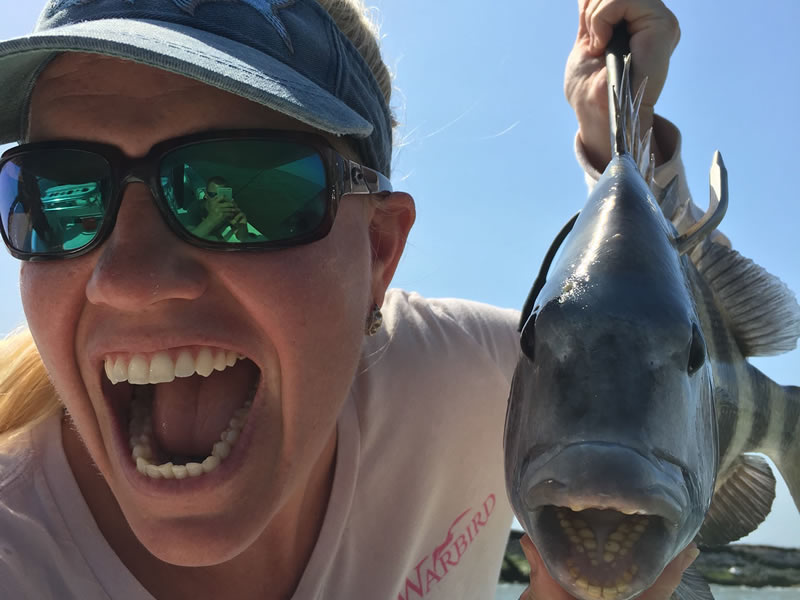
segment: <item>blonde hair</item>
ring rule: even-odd
[[[26,328],[12,334],[0,342],[0,436],[18,429],[33,425],[53,414],[60,411],[61,407],[30,333]]]
[[[0,436],[25,427],[29,427],[60,411],[62,407],[51,383],[29,330],[23,329],[12,334],[0,342]],[[316,0],[328,12],[342,32],[348,37],[370,68],[384,96],[387,106],[391,104],[392,86],[392,76],[381,55],[379,47],[379,27],[371,17],[363,0]],[[397,125],[393,116],[391,126]]]

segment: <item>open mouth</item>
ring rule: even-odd
[[[103,391],[110,402],[119,429],[127,440],[131,460],[140,474],[151,479],[180,479],[200,477],[215,470],[227,459],[246,425],[260,380],[260,371],[252,361],[235,352],[211,348],[193,348],[150,355],[106,356],[104,363]]]
[[[629,514],[607,509],[589,509],[574,511],[566,507],[548,505],[540,508],[534,522],[546,544],[549,568],[554,568],[558,572],[553,574],[564,584],[568,584],[575,594],[583,598],[594,598],[606,600],[624,600],[642,588],[643,571],[650,571],[650,565],[642,565],[642,557],[650,556],[667,534],[665,520],[660,516],[640,514]]]

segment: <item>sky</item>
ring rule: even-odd
[[[395,74],[393,107],[400,123],[396,136],[392,183],[415,196],[418,217],[393,285],[432,297],[461,297],[517,309],[522,305],[550,242],[566,220],[583,206],[587,191],[572,149],[577,122],[563,95],[563,68],[577,31],[577,3],[569,0],[511,0],[504,2],[465,0],[369,0],[381,25],[384,58]],[[683,158],[695,202],[704,209],[708,201],[708,171],[714,150],[720,149],[729,173],[730,206],[721,227],[735,248],[800,292],[797,231],[800,220],[800,203],[793,179],[800,121],[796,103],[800,93],[800,50],[796,42],[796,25],[800,20],[800,4],[791,0],[772,0],[757,6],[748,0],[709,1],[677,0],[667,3],[680,21],[682,36],[671,62],[669,76],[656,111],[679,126],[683,136]],[[800,546],[800,516],[781,480],[773,510],[763,525],[744,541],[787,546]],[[0,335],[24,322],[18,288],[18,263],[0,252]],[[25,34],[32,28],[39,10],[39,1],[0,0],[4,17],[0,23],[0,39]],[[752,361],[778,383],[800,385],[800,350]]]

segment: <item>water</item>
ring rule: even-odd
[[[751,588],[718,586],[712,585],[711,587],[715,600],[800,600],[800,587],[788,588]],[[517,600],[526,586],[516,584],[498,584],[496,600]]]

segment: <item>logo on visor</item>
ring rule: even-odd
[[[294,4],[297,0],[171,0],[175,5],[185,12],[193,16],[200,5],[211,3],[231,3],[238,2],[249,6],[254,9],[266,19],[275,29],[290,51],[293,52],[293,46],[288,32],[277,12]],[[51,0],[46,12],[48,17],[52,17],[59,11],[82,5],[89,4],[97,0]],[[134,4],[137,0],[118,0],[130,4]]]

